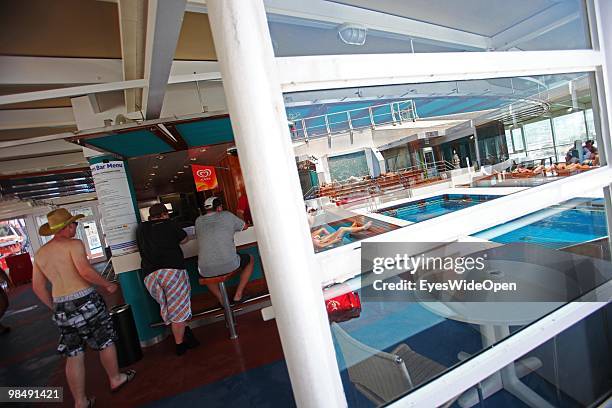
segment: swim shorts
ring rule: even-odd
[[[103,298],[96,292],[94,288],[90,287],[66,296],[54,298],[54,306],[53,319],[60,330],[60,337],[57,351],[61,354],[71,357],[85,351],[86,344],[94,350],[101,350],[113,344],[117,339],[117,334]]]

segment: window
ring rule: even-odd
[[[584,113],[581,111],[553,118],[553,123],[555,135],[555,140],[556,144],[561,145],[573,144],[577,140],[583,141],[587,139],[587,133]]]
[[[406,2],[377,2],[366,0],[325,1],[313,0],[306,2],[285,4],[281,1],[270,2],[268,6],[268,22],[275,56],[404,53],[429,53],[467,51],[566,50],[590,48],[590,41],[586,31],[585,5],[584,0],[565,0],[560,2],[536,1],[509,2],[505,1],[477,0],[468,2],[459,2],[455,0]],[[533,27],[549,27],[538,32]]]
[[[505,132],[507,146],[508,148],[508,153],[510,154],[514,153],[514,146],[513,144],[511,131],[507,130]]]
[[[526,124],[523,128],[525,136],[526,149],[529,157],[536,159],[544,158],[550,156],[555,156],[555,152],[553,147],[552,128],[549,120],[544,120]]]
[[[519,152],[524,150],[524,144],[522,130],[521,128],[514,128],[516,129],[512,129],[512,138],[514,146],[516,152]]]
[[[595,125],[593,115],[593,110],[591,109],[587,109],[584,113],[586,122],[587,132],[588,139],[595,140],[596,134]]]

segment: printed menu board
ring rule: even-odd
[[[138,223],[123,162],[119,160],[90,165],[96,190],[107,244],[109,245],[113,256],[118,256],[138,251],[136,240],[136,230]]]

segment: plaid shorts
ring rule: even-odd
[[[113,344],[117,339],[117,335],[103,298],[92,288],[88,288],[70,295],[54,299],[54,306],[53,319],[61,332],[57,351],[61,354],[68,356],[74,356],[85,351],[86,344],[94,350],[101,350]]]
[[[187,271],[183,269],[159,269],[146,276],[144,280],[145,285],[152,297],[159,303],[161,316],[165,324],[184,322],[188,320],[192,317],[191,304],[191,290]]]

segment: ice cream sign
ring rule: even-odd
[[[192,165],[192,170],[194,179],[196,186],[196,191],[201,191],[213,189],[217,187],[218,185],[215,169],[213,166]]]

